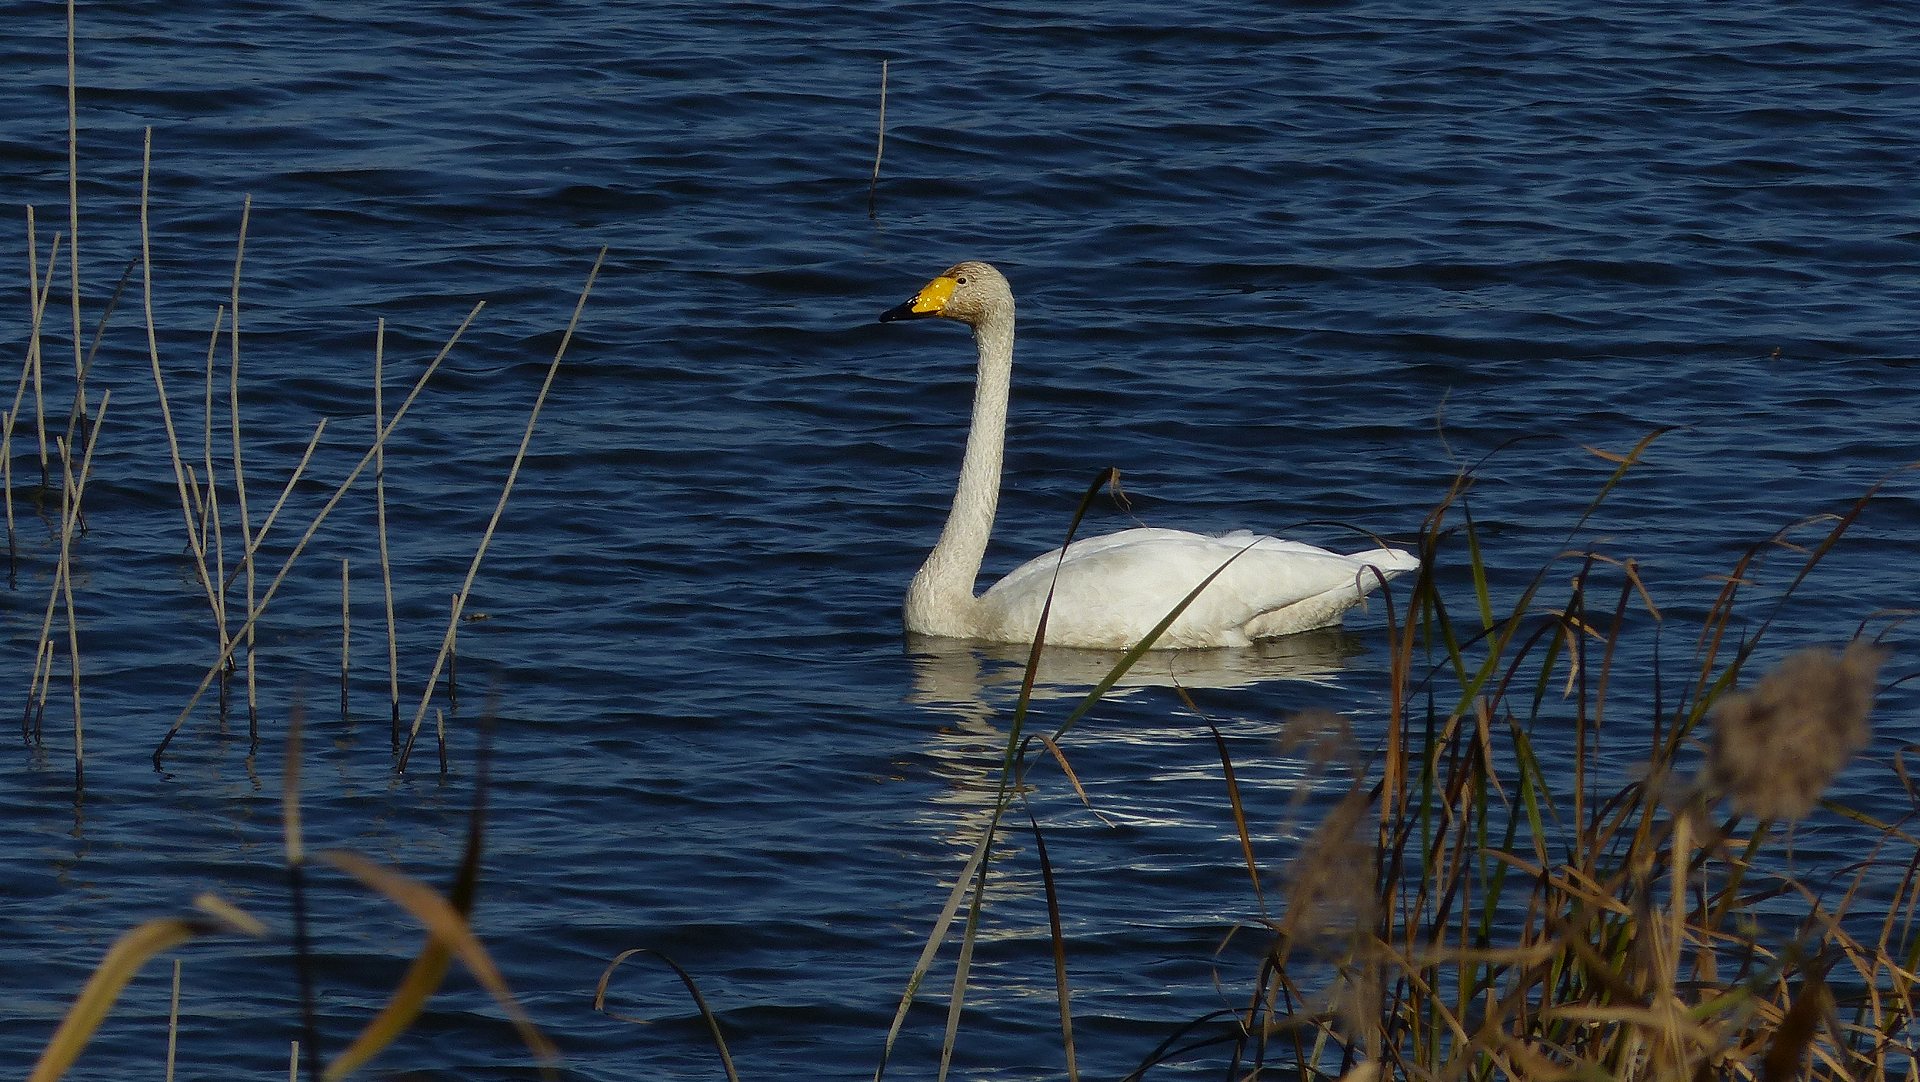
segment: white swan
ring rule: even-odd
[[[938,316],[970,325],[978,350],[978,372],[971,426],[951,513],[936,545],[911,582],[905,601],[905,628],[919,634],[1031,644],[1050,589],[1054,594],[1044,639],[1055,646],[1120,650],[1135,645],[1208,575],[1228,565],[1152,646],[1156,648],[1225,647],[1336,624],[1343,613],[1384,580],[1419,566],[1417,558],[1403,551],[1384,548],[1349,555],[1244,531],[1214,537],[1171,529],[1138,528],[1086,539],[1030,560],[976,598],[974,588],[995,517],[1002,465],[1014,335],[1014,299],[1005,277],[986,262],[961,262],[932,280],[911,299],[881,314],[880,322]]]

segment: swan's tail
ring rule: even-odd
[[[1418,558],[1405,550],[1386,548],[1349,554],[1348,558],[1361,566],[1358,585],[1362,593],[1370,592],[1385,580],[1389,580],[1405,572],[1416,570],[1420,565]]]

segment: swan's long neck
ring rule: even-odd
[[[982,614],[973,590],[992,530],[1000,486],[1012,362],[1014,319],[1010,309],[1003,314],[991,313],[973,329],[979,357],[971,425],[951,512],[939,539],[909,587],[904,618],[909,631],[958,637],[979,636]]]

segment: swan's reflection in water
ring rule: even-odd
[[[1234,689],[1272,681],[1296,681],[1332,686],[1348,660],[1365,651],[1358,637],[1336,627],[1266,641],[1242,648],[1148,651],[1105,693],[1108,698],[1127,697],[1145,688]],[[910,636],[906,645],[914,668],[914,690],[908,701],[971,722],[988,723],[995,714],[1010,710],[1024,676],[1030,652],[1029,646]],[[1116,651],[1044,648],[1035,678],[1034,699],[1080,698],[1107,676],[1123,656]]]
[[[1044,766],[1032,777],[1049,832],[1078,825],[1106,835],[1110,827],[1188,834],[1226,829],[1227,820],[1215,812],[1226,803],[1216,752],[1202,722],[1169,690],[1175,686],[1197,693],[1287,683],[1333,688],[1349,660],[1368,651],[1362,639],[1336,628],[1281,638],[1245,648],[1148,652],[1103,697],[1097,736],[1070,741],[1065,753],[1094,803],[1089,811],[1055,768]],[[937,729],[924,747],[933,774],[946,783],[925,810],[926,821],[947,844],[970,850],[979,842],[1000,788],[1010,722],[1030,653],[1029,647],[910,636],[907,646],[914,670],[910,703],[953,719]],[[1040,656],[1027,733],[1051,733],[1122,658],[1119,652],[1047,649]],[[1224,714],[1211,714],[1221,698],[1200,696],[1213,721],[1231,721],[1238,738],[1276,736],[1299,697],[1277,688],[1226,700]],[[999,898],[1029,896],[1040,887],[1029,860],[1006,859],[1029,848],[1028,833],[1018,828],[1000,832],[990,879]],[[1290,757],[1266,757],[1253,773],[1286,789],[1309,780]],[[1031,762],[1051,757],[1037,742],[1028,749]]]

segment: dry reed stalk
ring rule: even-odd
[[[94,360],[110,319],[120,303],[137,261],[130,261],[109,297],[97,321],[81,367],[82,377],[76,386],[82,386],[91,373]],[[86,442],[85,429],[89,422],[86,414],[84,397],[76,392],[66,427],[66,437],[70,445],[84,446]],[[81,522],[81,533],[86,534],[84,515]]]
[[[223,523],[217,499],[217,476],[213,443],[215,366],[225,308],[221,306],[216,313],[216,320],[209,341],[204,364],[203,463],[206,478],[201,537],[211,543],[213,562],[209,573],[214,581],[222,584],[214,593],[214,619],[221,646],[227,644],[228,609],[226,584],[227,580]]]
[[[384,441],[375,441],[375,487],[376,521],[384,602],[390,701],[390,751],[395,754],[399,752],[400,706],[398,678],[396,621],[389,553],[384,484]],[[384,342],[385,321],[383,317],[377,324],[373,395],[376,432],[383,428]]]
[[[38,643],[22,718],[22,738],[38,744],[39,736],[35,722],[35,703],[42,685],[42,669],[51,670],[52,641],[43,636]]]
[[[421,702],[414,716],[405,747],[401,752],[396,770],[404,770],[429,705],[442,668],[451,652],[457,627],[483,558],[505,509],[531,441],[544,403],[582,316],[584,308],[608,250],[603,246],[598,253],[577,300],[569,323],[557,348],[535,400],[500,496],[470,563],[466,576],[452,606],[449,625],[431,671],[425,683]]]
[[[166,1061],[164,1077],[165,1082],[174,1082],[178,1034],[182,961],[176,957],[173,964],[168,1024],[168,1031]]]
[[[67,0],[66,9],[67,82],[66,87],[68,130],[68,255],[72,332],[76,381],[76,402],[79,414],[86,415],[85,367],[82,349],[81,278],[79,247],[77,97],[75,23],[75,0]]]
[[[149,126],[144,140],[139,214],[141,260],[143,271],[143,302],[148,353],[164,429],[167,437],[190,550],[194,556],[196,570],[220,629],[220,645],[222,658],[229,654],[219,592],[208,571],[202,534],[194,520],[197,494],[189,491],[190,468],[183,461],[161,369],[153,311],[152,276],[149,223],[149,199],[151,130]],[[220,317],[216,315],[216,337]]]
[[[247,610],[250,616],[257,599],[255,564],[252,557],[255,547],[248,505],[242,448],[240,393],[240,290],[246,238],[250,218],[251,198],[250,193],[244,200],[236,247],[229,305],[230,370],[228,395],[231,423],[230,441],[238,517],[242,535],[243,555],[241,562],[245,572]],[[256,632],[250,620],[246,636],[246,697],[250,739],[257,744],[258,733],[257,685],[255,648]]]
[[[252,538],[252,543],[244,556],[247,561],[253,560],[290,495],[307,466],[328,423],[326,418],[322,418],[317,424],[314,432],[271,509]],[[242,569],[237,565],[223,582],[222,590],[230,588],[234,579]]]
[[[82,678],[75,607],[73,598],[71,562],[73,533],[78,520],[86,482],[90,475],[91,461],[111,394],[109,390],[103,395],[85,452],[78,477],[74,475],[69,449],[63,440],[58,441],[63,474],[63,509],[59,558],[53,595],[63,600],[67,627],[75,740],[75,774],[76,788],[84,787],[84,731],[81,688]],[[46,621],[43,625],[43,639],[50,634],[54,600],[50,598]]]
[[[448,654],[447,675],[447,692],[450,708],[457,708],[457,631],[458,619],[454,615],[463,606],[459,594],[450,595],[450,622],[446,645]]]
[[[294,1039],[290,1044],[290,1053],[288,1071],[288,1082],[299,1082],[300,1042]]]
[[[17,570],[17,544],[12,502],[11,440],[29,381],[34,385],[36,406],[43,406],[41,371],[42,363],[42,331],[44,314],[56,266],[61,237],[57,233],[51,244],[44,284],[39,273],[34,207],[28,206],[26,215],[29,279],[29,340],[20,377],[12,404],[4,418],[4,430],[0,432],[0,483],[4,484],[6,503],[5,514],[7,534],[10,578]],[[47,456],[45,438],[44,409],[38,408],[36,414],[43,489],[47,479]]]
[[[249,614],[248,625],[255,623],[265,611],[310,540],[373,459],[377,450],[399,424],[438,368],[486,304],[477,302],[434,359],[420,375],[399,409],[383,429],[376,433],[374,446],[365,453],[314,518],[289,554],[253,612]],[[232,654],[233,644],[229,643],[197,688],[155,750],[153,758],[157,770],[166,749],[190,716],[192,711]]]
[[[875,159],[870,181],[868,207],[870,219],[877,217],[877,184],[879,180],[884,144],[886,95],[889,60],[883,59],[881,75]]]
[[[446,738],[445,715],[443,710],[436,708],[436,738],[438,750],[438,758],[439,772],[442,777],[446,776],[448,769],[448,755]]]
[[[35,215],[33,207],[27,207],[27,217],[30,284],[29,303],[29,340],[20,380],[9,416],[17,420],[29,381],[34,389],[38,451],[42,475],[42,488],[48,483],[48,457],[44,408],[42,336],[44,317],[56,268],[62,236],[56,233],[51,244],[44,280],[39,272],[35,234]],[[11,436],[12,426],[9,422],[7,436]]]

